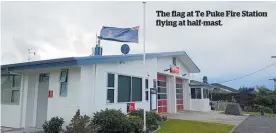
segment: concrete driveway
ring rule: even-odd
[[[228,115],[215,111],[206,112],[188,111],[184,111],[184,112],[176,114],[167,114],[168,118],[175,119],[191,120],[207,122],[221,123],[224,124],[238,125],[245,120],[248,116],[240,116]]]
[[[244,120],[241,124],[236,127],[232,133],[276,133],[276,117],[264,116],[250,116]]]
[[[40,133],[38,132],[43,131],[42,129],[32,128],[17,128],[5,127],[1,126],[1,133]]]

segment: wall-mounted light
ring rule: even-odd
[[[164,70],[165,72],[170,70],[170,68]]]

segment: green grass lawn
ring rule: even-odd
[[[234,129],[234,125],[221,124],[213,123],[201,122],[195,121],[179,120],[171,119],[167,121],[161,123],[161,128],[155,133],[227,133],[232,130],[233,127]]]
[[[260,114],[260,112],[243,112],[243,114],[255,115],[259,116]],[[271,114],[265,113],[265,116],[276,116],[276,114]]]

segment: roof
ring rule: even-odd
[[[239,91],[235,89],[221,84],[217,83],[212,83],[213,86],[215,86],[215,88],[220,88],[228,90],[232,92],[237,92]]]
[[[1,65],[1,70],[4,71],[24,70],[29,69],[33,69],[44,68],[53,67],[72,66],[76,66],[90,64],[94,64],[107,63],[125,61],[138,60],[142,60],[143,58],[143,54],[130,54],[126,55],[114,55],[96,56],[76,57],[62,58],[46,60],[35,61],[31,62],[18,63],[14,64]],[[146,53],[146,59],[160,57],[178,56],[181,62],[186,66],[190,73],[197,73],[201,71],[186,53],[185,51],[177,51],[175,52],[168,52],[150,53]]]
[[[206,83],[205,83],[198,81],[194,80],[190,80],[190,82],[189,86],[192,87],[201,87],[210,88],[211,89],[216,87],[210,84]]]

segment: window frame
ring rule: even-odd
[[[209,90],[207,88],[203,88],[203,98],[205,99],[209,99]]]
[[[178,65],[177,64],[176,61],[177,63],[176,58],[177,57],[172,57],[172,61],[174,66]]]
[[[191,88],[191,99],[197,99],[202,99],[203,97],[201,90],[202,89],[204,88],[202,88]],[[198,95],[198,91],[197,90],[199,89],[200,91],[199,90],[200,94],[200,97],[198,97],[197,93]],[[193,97],[193,95],[192,90],[194,89],[194,98]]]
[[[116,92],[117,90],[117,98],[116,102],[118,103],[122,103],[137,102],[143,102],[143,93],[145,93],[145,91],[143,89],[143,80],[144,78],[139,76],[135,76],[124,74],[116,74],[118,78],[117,83],[117,87],[116,85],[117,89]],[[131,81],[130,79],[130,87],[131,85],[130,92],[130,100],[127,102],[120,102],[118,101],[119,91],[119,87],[118,89],[119,85],[119,82],[118,84],[119,80],[119,76],[121,76],[119,75],[124,76],[130,77]],[[142,85],[141,92],[142,97],[141,101],[133,101],[132,98],[132,81],[133,83],[132,79],[133,77],[136,78],[140,78],[142,80],[142,84],[141,87]]]
[[[149,99],[149,89],[148,91],[149,87],[149,79],[147,77],[145,80],[145,100],[148,101]],[[143,83],[142,82],[142,84],[143,84]],[[142,87],[142,89],[143,89],[143,88]],[[142,100],[143,100],[143,99],[142,98]]]
[[[62,69],[60,72],[60,78],[59,79],[60,85],[59,90],[60,88],[59,92],[59,96],[62,97],[67,97],[68,93],[68,81],[69,69]],[[63,72],[66,72],[66,76],[65,81],[61,81],[62,76],[61,78]],[[63,93],[62,92],[62,84],[66,84],[66,86],[65,91],[67,92]]]
[[[107,90],[106,88],[106,95],[107,93],[106,98],[106,103],[109,104],[114,104],[115,102],[115,90],[116,82],[115,78],[116,78],[116,74],[115,73],[107,72],[107,77],[106,80],[107,78],[106,82],[107,80],[106,85]],[[115,77],[113,79],[114,81],[113,87],[109,87],[109,86],[108,82],[109,83],[108,79],[109,81],[108,75],[111,74]],[[108,102],[108,90],[113,90],[113,102]]]
[[[20,104],[21,92],[22,84],[22,80],[23,76],[22,75],[18,75],[11,74],[7,75],[1,75],[1,80],[2,80],[2,76],[8,76],[8,79],[9,81],[11,76],[11,80],[13,81],[11,81],[9,86],[6,88],[7,87],[2,87],[2,81],[1,83],[1,96],[2,94],[4,90],[5,91],[10,93],[9,100],[9,102],[3,102],[2,97],[2,96],[1,97],[1,104],[4,105],[18,105]],[[13,100],[12,101],[13,97],[13,93],[14,91],[18,91],[19,93],[18,98],[16,102],[12,102]],[[14,86],[15,80],[14,82],[15,77],[14,79],[15,76],[20,76],[20,85],[18,86]]]

